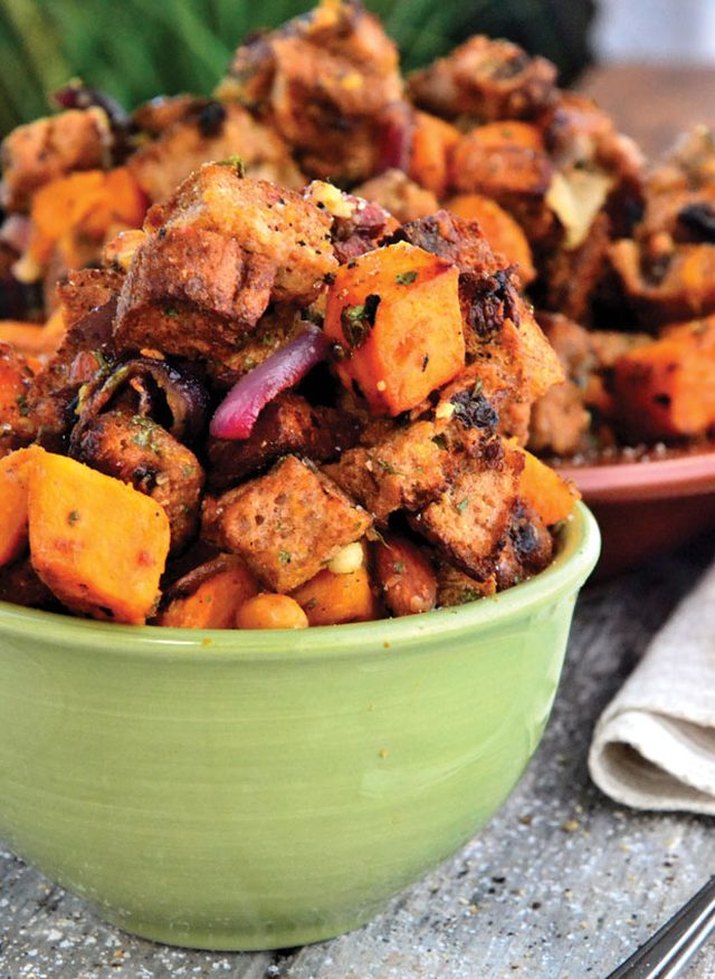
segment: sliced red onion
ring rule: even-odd
[[[320,328],[310,324],[306,330],[237,381],[213,415],[209,429],[211,436],[222,439],[244,439],[249,437],[258,416],[263,407],[283,390],[294,385],[306,375],[309,370],[325,358],[331,343]]]
[[[389,104],[383,111],[380,118],[380,132],[378,140],[379,154],[376,172],[380,173],[389,169],[398,169],[408,174],[412,152],[412,143],[414,132],[414,107],[404,101]]]

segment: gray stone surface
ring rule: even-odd
[[[313,946],[276,953],[205,953],[170,948],[135,939],[101,922],[83,902],[56,887],[0,846],[0,979],[167,979],[171,977],[250,979],[555,979],[601,979],[642,942],[715,871],[715,834],[712,818],[627,811],[611,803],[589,781],[586,765],[587,750],[595,719],[637,661],[654,632],[715,554],[715,536],[612,582],[587,586],[579,601],[562,682],[546,735],[518,788],[489,826],[445,865],[395,900],[385,914],[356,932]],[[715,942],[709,943],[692,962],[687,977],[715,978]]]

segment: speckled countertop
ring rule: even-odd
[[[590,782],[586,766],[587,749],[595,720],[669,612],[715,554],[715,535],[611,582],[587,586],[579,599],[564,674],[547,732],[521,783],[497,817],[451,861],[393,902],[388,911],[364,928],[331,941],[276,953],[208,953],[169,948],[131,937],[101,922],[82,901],[55,887],[0,846],[0,979],[164,979],[170,977],[230,977],[234,979],[503,979],[510,976],[534,979],[601,979],[643,941],[715,871],[715,825],[706,817],[629,812],[611,803]],[[695,957],[687,977],[715,978],[715,941]]]

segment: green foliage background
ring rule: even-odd
[[[0,0],[0,133],[48,111],[47,95],[75,75],[112,95],[129,108],[153,96],[184,91],[209,93],[226,67],[237,44],[248,31],[279,25],[283,20],[310,9],[311,0],[265,0],[261,3],[236,0]],[[379,14],[400,48],[405,69],[425,63],[476,31],[514,39],[533,53],[543,53],[559,65],[563,85],[575,76],[588,60],[586,32],[593,10],[593,0],[367,0],[365,5]]]

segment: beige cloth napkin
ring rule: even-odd
[[[678,810],[715,815],[715,564],[676,609],[663,628],[657,633],[641,661],[614,699],[603,712],[596,726],[589,755],[589,769],[593,781],[614,800],[632,807],[654,810]]]

